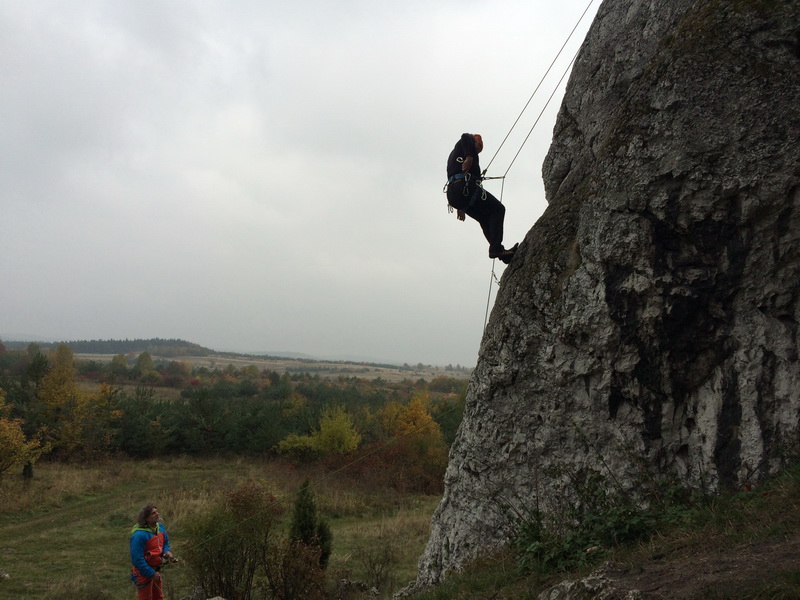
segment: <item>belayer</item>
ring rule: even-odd
[[[131,579],[137,587],[137,600],[163,600],[163,582],[160,570],[166,563],[176,561],[170,549],[169,537],[163,524],[157,507],[150,502],[139,512],[136,526],[131,530],[130,545],[130,552],[132,564]]]
[[[456,209],[457,219],[464,222],[466,214],[478,221],[489,244],[489,258],[498,258],[508,265],[515,254],[518,244],[510,249],[505,249],[502,243],[505,208],[501,202],[480,185],[482,180],[478,155],[483,149],[482,137],[478,134],[463,133],[461,137],[448,157],[446,194],[450,210]]]

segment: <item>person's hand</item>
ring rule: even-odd
[[[154,574],[153,578],[154,582],[156,582],[160,584],[162,578],[160,572],[156,571]]]
[[[457,219],[460,221],[464,221],[466,216],[464,211],[459,209],[457,211]]]
[[[466,173],[467,172],[469,171],[473,162],[473,157],[468,155],[464,159],[462,163],[462,172]]]

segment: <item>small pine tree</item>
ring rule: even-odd
[[[321,568],[326,569],[332,550],[332,543],[333,537],[332,532],[326,520],[319,520],[317,527],[317,542],[319,546],[320,553],[319,562]]]
[[[298,493],[295,501],[290,530],[290,540],[301,542],[306,545],[311,545],[314,541],[316,530],[317,512],[315,499],[313,493],[310,488],[310,482],[306,479]]]
[[[333,536],[327,522],[319,518],[317,514],[316,502],[308,480],[306,480],[299,491],[295,502],[290,529],[290,541],[298,542],[308,547],[317,547],[320,551],[320,567],[324,569],[327,565],[331,553]]]

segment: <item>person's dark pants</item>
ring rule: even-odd
[[[467,186],[467,194],[464,194],[464,184],[459,181],[448,186],[447,195],[448,203],[456,209],[461,210],[480,224],[485,237],[489,243],[489,254],[495,254],[502,251],[503,229],[505,210],[504,205],[494,196],[478,186],[472,185]]]

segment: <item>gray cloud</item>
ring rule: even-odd
[[[442,189],[445,158],[462,131],[480,131],[485,138],[484,167],[588,2],[576,0],[543,7],[526,2],[408,2],[397,5],[351,1],[338,2],[90,1],[74,3],[36,0],[0,5],[1,134],[0,139],[0,282],[0,335],[25,333],[58,339],[178,336],[218,349],[285,350],[414,362],[475,364],[482,328],[492,265],[477,223],[459,223],[447,211]],[[508,242],[519,242],[545,208],[539,166],[550,140],[557,105],[554,101],[503,185]],[[502,175],[556,81],[553,77],[496,160],[489,175]],[[563,71],[589,25],[588,17],[556,70]],[[499,182],[486,185],[499,197]]]

